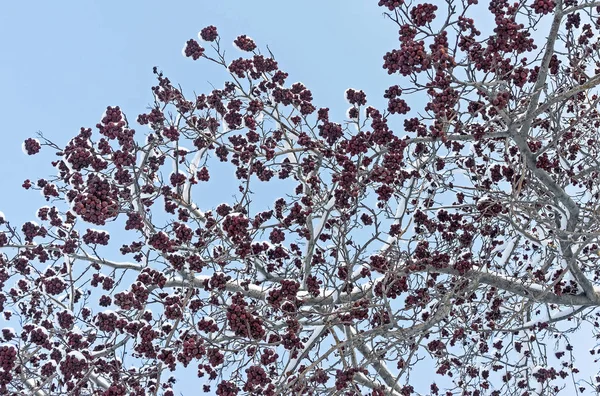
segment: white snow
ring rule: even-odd
[[[95,382],[101,387],[106,390],[110,389],[110,385],[109,381],[108,381],[99,375],[95,373],[90,373],[90,378]]]
[[[83,332],[79,326],[75,325],[71,331],[72,333],[77,334],[83,335]],[[73,312],[69,310],[70,314],[71,313]]]
[[[72,351],[68,353],[68,356],[72,356],[79,360],[87,361],[87,360],[83,354],[79,351]]]
[[[324,213],[322,217],[321,216],[320,221],[319,223],[315,229],[313,234],[314,238],[318,237],[320,234],[324,226],[324,224],[327,218],[327,213]],[[325,212],[329,212],[333,207],[335,203],[335,198],[336,197],[332,196],[327,203],[323,208]]]
[[[550,314],[547,312],[545,312],[539,316],[534,319],[527,322],[522,325],[522,327],[529,327],[533,326],[538,323],[551,321],[552,320],[559,320],[573,314],[576,311],[581,307],[579,306],[574,306],[558,312],[554,314]]]
[[[194,176],[196,174],[200,161],[202,157],[206,151],[206,148],[198,151],[191,162],[189,166],[189,170],[190,176]],[[191,184],[189,178],[185,183],[183,191],[183,198],[185,202],[189,204],[191,201]]]
[[[219,121],[221,129],[221,133],[224,134],[230,131],[230,129],[227,123],[224,119],[224,116],[220,114]]]
[[[500,262],[498,263],[501,267],[505,267],[510,257],[517,242],[516,238],[509,240],[508,243],[504,244],[505,247],[501,259],[500,257]]]
[[[325,327],[326,326],[316,326],[313,331],[310,337],[306,343],[305,342],[303,350],[310,349],[314,346],[313,345],[317,339],[322,333]],[[296,368],[296,367],[299,362],[297,358],[295,359],[293,358],[289,360],[284,371],[287,372],[291,370],[293,372]],[[301,356],[300,352],[297,356]]]
[[[399,200],[394,217],[394,221],[392,225],[397,225],[403,216],[406,210],[407,202],[406,198],[403,195],[400,202]],[[386,251],[391,244],[397,241],[397,236],[388,235],[387,241],[383,244],[379,250],[379,253]]]

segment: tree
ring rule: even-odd
[[[20,329],[2,328],[0,386],[4,394],[172,395],[181,367],[191,367],[204,391],[213,394],[527,395],[594,390],[599,380],[578,375],[575,349],[570,335],[598,338],[600,201],[598,111],[600,2],[584,0],[538,0],[511,4],[507,1],[447,0],[443,6],[380,0],[386,17],[399,26],[399,46],[383,56],[383,66],[396,82],[384,92],[387,108],[371,107],[363,90],[349,89],[344,94],[350,105],[345,118],[313,103],[311,91],[301,83],[290,84],[270,51],[262,53],[252,39],[240,35],[234,43],[244,56],[227,61],[216,27],[208,26],[198,34],[210,52],[193,38],[186,43],[183,55],[228,69],[231,77],[220,90],[188,96],[157,69],[152,108],[131,123],[119,107],[109,107],[95,129],[84,128],[63,148],[41,135],[24,141],[24,152],[55,151],[56,177],[24,182],[23,188],[40,191],[49,203],[37,211],[38,219],[18,226],[1,215],[0,301],[5,319]],[[229,202],[208,205],[215,187],[225,190],[233,185]],[[144,141],[134,130],[135,123],[150,127]]]

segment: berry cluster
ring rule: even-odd
[[[240,78],[244,78],[247,72],[253,71],[253,64],[252,60],[248,59],[244,59],[240,57],[240,58],[232,61],[228,68],[230,72]]]
[[[114,299],[115,304],[124,310],[129,310],[134,308],[136,309],[140,309],[143,307],[132,292],[126,291],[128,292],[122,292],[115,294]]]
[[[102,395],[103,396],[123,396],[127,395],[127,389],[124,384],[113,383]]]
[[[219,272],[214,274],[213,274],[209,280],[208,279],[204,281],[204,287],[206,291],[215,290],[225,290],[228,281],[232,280],[232,277]]]
[[[218,384],[217,389],[215,394],[218,396],[234,396],[238,395],[239,389],[233,382],[223,380]]]
[[[363,368],[349,368],[344,370],[336,370],[336,376],[335,385],[337,390],[340,391],[344,389],[349,385],[354,382],[354,376],[358,373],[368,374],[368,371]]]
[[[134,130],[125,130],[126,123],[119,106],[114,107],[108,106],[102,119],[96,126],[101,134],[105,136],[109,139],[118,139],[121,145],[129,147],[132,143],[131,141],[133,136]]]
[[[400,7],[404,4],[404,0],[381,0],[378,2],[378,6],[387,7],[389,11],[394,11],[394,9]]]
[[[35,344],[38,345],[42,346],[46,344],[48,342],[49,338],[47,331],[43,328],[39,327],[36,327],[29,332],[29,340]]]
[[[23,146],[23,147],[25,151],[28,155],[33,155],[39,153],[41,146],[38,140],[33,138],[29,138],[24,141]]]
[[[55,361],[49,361],[43,365],[40,370],[40,375],[41,373],[42,377],[46,378],[56,373],[57,366]]]
[[[156,270],[149,268],[145,268],[139,273],[137,280],[138,283],[149,286],[152,285],[156,285],[162,288],[165,284],[167,279],[164,274]]]
[[[43,280],[43,282],[45,290],[48,294],[55,295],[57,295],[61,293],[66,290],[67,286],[67,284],[61,279],[55,276]]]
[[[35,237],[38,236],[44,237],[47,233],[45,229],[32,222],[27,222],[23,224],[22,228],[22,232],[23,232],[25,236],[25,240],[29,242],[32,242]]]
[[[163,252],[171,252],[175,249],[173,249],[174,242],[170,239],[168,235],[161,231],[151,236],[148,240],[148,243],[154,248]]]
[[[88,367],[88,363],[84,356],[79,353],[71,352],[60,363],[60,370],[66,380],[68,380],[74,377],[79,378],[84,374]]]
[[[419,4],[414,7],[410,11],[410,15],[412,20],[416,26],[424,26],[427,24],[432,22],[435,18],[435,11],[437,11],[438,7],[432,4],[425,3],[423,4]]]
[[[142,216],[137,212],[130,212],[126,214],[128,218],[126,222],[125,229],[126,230],[143,230],[144,224]]]
[[[141,125],[145,125],[149,124],[157,126],[161,125],[165,121],[165,117],[159,108],[153,108],[149,114],[142,114],[138,115],[137,122]]]
[[[59,194],[57,190],[56,185],[49,183],[48,183],[44,185],[42,192],[42,193],[48,202],[49,201],[51,197],[59,197]]]
[[[366,105],[367,101],[366,100],[366,94],[361,90],[357,91],[353,89],[347,89],[346,92],[346,98],[350,104],[359,106],[364,105]]]
[[[209,42],[215,41],[218,36],[217,29],[215,26],[211,25],[204,28],[200,31],[200,36],[202,40]]]
[[[276,307],[280,307],[282,303],[286,300],[296,303],[296,296],[300,286],[298,282],[284,279],[280,282],[281,286],[279,289],[274,289],[268,292],[267,301],[268,303]]]
[[[186,57],[190,57],[194,60],[198,59],[202,56],[204,52],[204,48],[200,46],[196,40],[192,39],[191,39],[186,42],[186,45],[184,49],[184,53]]]
[[[86,149],[81,147],[77,147],[76,149],[70,150],[67,155],[67,150],[64,151],[67,156],[67,161],[71,164],[71,168],[76,171],[79,171],[89,166],[92,162],[92,154]]]
[[[329,122],[325,122],[321,125],[319,125],[319,135],[326,139],[327,143],[332,146],[337,140],[343,136],[343,131],[341,125],[336,123]]]
[[[105,307],[107,307],[111,305],[112,303],[112,298],[106,295],[102,295],[99,300],[99,305]]]
[[[370,267],[374,270],[383,274],[385,274],[389,268],[389,264],[386,258],[380,255],[374,255],[370,257]]]
[[[430,63],[429,58],[425,52],[424,41],[419,41],[407,40],[401,44],[400,50],[393,50],[385,54],[383,68],[387,70],[388,74],[392,74],[398,72],[403,76],[407,76],[413,73],[418,73],[428,68]]]
[[[539,168],[543,169],[548,172],[553,172],[553,170],[558,169],[560,164],[558,158],[555,158],[551,160],[547,153],[544,153],[538,157],[536,161],[536,167]]]
[[[109,312],[102,312],[97,314],[95,320],[97,326],[100,331],[108,332],[112,332],[115,330],[118,317],[117,317],[116,313],[108,311]]]
[[[250,367],[245,370],[247,378],[246,382],[243,388],[244,391],[249,392],[256,392],[259,390],[256,388],[261,388],[271,382],[263,368],[255,365]]]
[[[533,377],[540,383],[542,383],[549,380],[553,380],[556,379],[559,374],[554,367],[547,368],[543,368],[539,367],[533,372]]]
[[[442,354],[440,353],[445,350],[445,343],[440,340],[431,340],[427,345],[428,350],[438,356]]]
[[[197,323],[197,329],[206,333],[213,333],[218,331],[219,329],[218,325],[211,319],[203,318]]]
[[[317,278],[317,277],[313,275],[309,275],[307,278],[306,282],[306,286],[309,293],[315,297],[319,295],[321,291],[320,288],[320,284],[323,282]]]
[[[157,357],[160,361],[164,362],[171,371],[174,371],[176,367],[176,359],[174,354],[172,350],[170,349],[163,349],[158,353]],[[172,392],[170,396],[173,396]]]
[[[303,345],[300,338],[298,336],[295,331],[287,331],[281,338],[281,343],[284,348],[291,351],[297,350],[296,351],[303,349]]]
[[[182,312],[181,308],[177,305],[172,304],[174,305],[166,305],[164,311],[165,317],[168,319],[173,320],[180,319],[182,316]]]
[[[210,177],[210,175],[208,169],[205,167],[204,167],[197,171],[196,176],[199,181],[209,181]]]
[[[184,224],[176,222],[174,223],[173,224],[173,231],[175,236],[181,243],[190,242],[193,236],[193,230]]]
[[[2,336],[5,341],[9,341],[13,339],[15,336],[14,330],[10,328],[3,328],[2,331]]]
[[[389,99],[388,104],[387,110],[392,114],[407,114],[411,109],[407,104],[405,100],[397,98],[392,98],[394,99]]]
[[[248,234],[249,219],[242,214],[236,215],[230,215],[225,218],[223,222],[223,228],[226,232],[229,237],[235,242],[241,242],[247,238]]]
[[[285,235],[283,231],[277,228],[276,228],[271,231],[271,232],[269,236],[271,243],[276,244],[283,242],[285,239]]]
[[[135,351],[142,354],[148,358],[155,358],[157,354],[153,345],[152,342],[159,334],[154,330],[150,324],[147,324],[140,329],[137,335],[140,341],[134,348]]]
[[[254,55],[253,60],[254,66],[257,73],[270,73],[274,72],[272,80],[273,83],[277,83],[282,86],[286,77],[287,78],[288,74],[278,70],[278,65],[276,61],[272,58],[266,58],[261,55]]]
[[[107,246],[110,236],[107,232],[93,230],[88,228],[82,238],[84,242],[89,245],[96,244]]]
[[[17,351],[15,347],[10,345],[4,345],[0,347],[0,367],[3,371],[0,371],[0,391],[5,392],[6,390],[6,386],[11,382],[12,378],[11,372],[14,367],[16,363],[17,357]]]
[[[262,339],[266,333],[262,323],[262,320],[248,312],[243,305],[237,304],[233,304],[227,308],[227,318],[230,329],[238,336],[247,338],[249,337],[258,340]]]
[[[531,6],[534,10],[536,14],[541,14],[545,15],[551,13],[554,9],[556,5],[555,1],[551,0],[533,0],[533,2]]]
[[[87,181],[86,191],[77,195],[74,200],[73,209],[77,214],[81,216],[84,220],[93,224],[104,225],[107,220],[116,216],[118,211],[117,190],[106,180],[96,175],[90,174]]]
[[[67,338],[68,346],[74,349],[79,349],[86,346],[86,344],[83,340],[83,335],[79,333],[68,333]]]
[[[181,173],[172,173],[170,177],[170,181],[172,186],[176,187],[179,186],[183,186],[187,180],[185,174]]]
[[[406,276],[401,276],[396,274],[386,276],[382,281],[377,283],[374,290],[374,294],[381,297],[385,294],[386,298],[394,299],[401,295],[404,291],[405,292],[409,290],[408,284],[408,280]]]
[[[267,366],[274,363],[278,361],[279,355],[272,349],[264,349],[260,359],[262,365]]]
[[[237,37],[234,41],[234,45],[238,48],[243,51],[250,52],[256,49],[256,45],[253,40],[245,35],[242,35]]]
[[[476,206],[478,211],[480,212],[482,216],[488,218],[493,217],[501,213],[503,209],[502,203],[488,199],[479,199]]]
[[[193,359],[201,359],[206,353],[206,349],[203,344],[203,340],[198,337],[188,337],[183,343],[183,347],[181,353],[178,354],[178,360],[183,363],[185,368]]]
[[[216,367],[224,363],[225,359],[223,353],[217,348],[211,348],[206,351],[206,353],[207,357],[211,366]]]

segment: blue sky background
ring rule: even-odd
[[[210,90],[212,85],[221,88],[225,77],[218,67],[206,61],[191,61],[180,54],[186,40],[197,37],[198,30],[208,25],[217,26],[230,61],[242,55],[229,44],[239,34],[248,34],[263,50],[267,44],[275,55],[281,69],[289,73],[288,83],[300,81],[312,90],[316,107],[330,107],[332,120],[343,121],[347,105],[342,95],[347,87],[364,89],[371,104],[381,105],[383,90],[400,82],[399,76],[388,76],[382,66],[382,56],[397,45],[397,27],[383,16],[384,9],[377,6],[377,0],[235,1],[231,0],[211,1],[84,1],[65,0],[57,2],[35,1],[3,2],[0,18],[0,74],[3,78],[0,91],[0,177],[1,183],[0,208],[15,225],[34,219],[37,208],[46,203],[39,194],[23,190],[20,186],[25,178],[36,180],[54,173],[47,156],[25,157],[20,148],[22,141],[40,131],[48,138],[62,146],[83,127],[95,127],[107,105],[120,105],[131,122],[153,101],[150,87],[156,83],[151,68],[156,65],[175,83],[179,83],[188,94]],[[136,126],[137,132],[146,133],[146,127]]]

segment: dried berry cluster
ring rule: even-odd
[[[202,29],[200,33],[200,37],[204,40],[210,42],[215,41],[218,36],[217,29],[216,27],[211,25],[206,27]]]
[[[71,353],[66,356],[60,363],[59,367],[62,374],[63,374],[64,378],[68,380],[72,378],[80,379],[85,373],[88,367],[88,363],[86,358],[75,353]]]
[[[28,155],[33,155],[39,153],[41,146],[38,140],[33,138],[28,138],[24,141],[23,146],[25,150]]]
[[[0,346],[0,367],[2,370],[0,373],[0,391],[4,392],[8,391],[6,386],[12,381],[13,376],[11,373],[12,369],[15,367],[17,359],[17,349],[13,346],[3,345],[5,346]]]
[[[107,245],[110,239],[110,235],[106,232],[87,229],[86,233],[82,237],[83,242],[87,244],[92,244]]]
[[[248,311],[247,305],[241,296],[234,296],[234,301],[227,309],[227,318],[230,329],[238,336],[256,339],[262,339],[265,333],[262,320]]]
[[[190,57],[195,60],[199,59],[203,54],[204,52],[204,48],[200,46],[196,40],[192,39],[191,39],[186,42],[186,45],[184,49],[185,56]]]
[[[115,188],[111,186],[110,182],[95,175],[90,175],[86,183],[86,189],[77,195],[73,201],[73,210],[86,221],[93,224],[104,225],[107,220],[116,216],[118,208],[117,193]]]
[[[239,36],[234,40],[234,44],[240,49],[244,51],[250,52],[256,49],[256,45],[253,40],[245,35],[240,35],[242,36]]]

